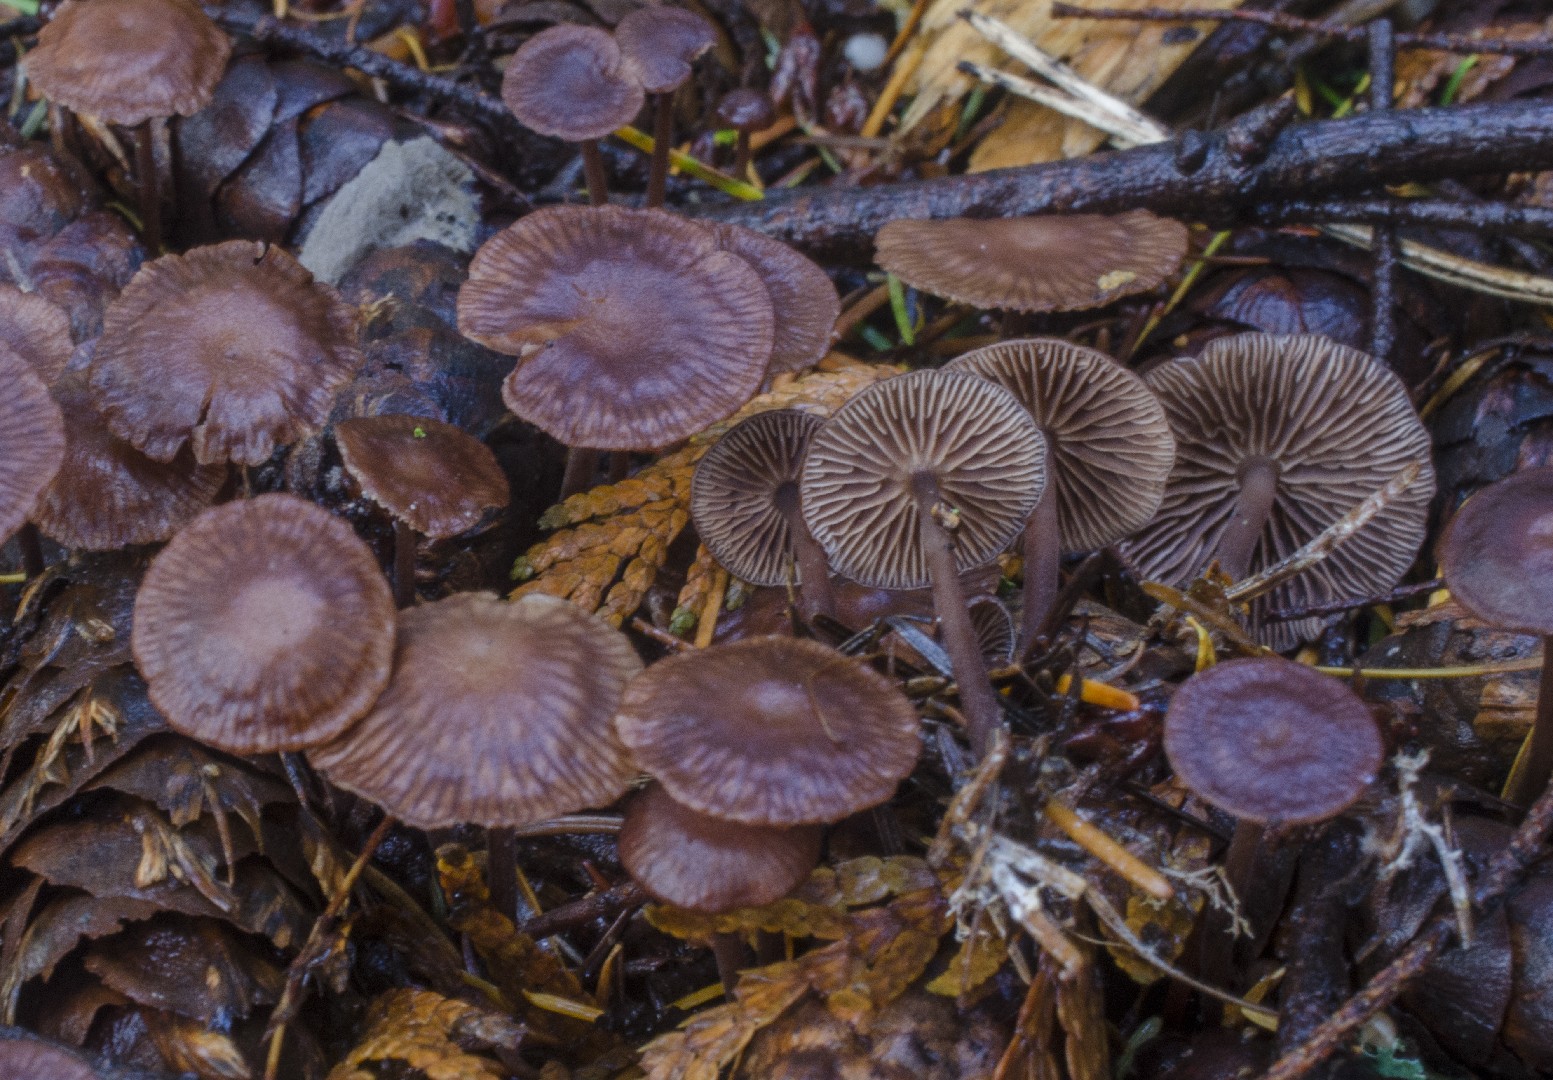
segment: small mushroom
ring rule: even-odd
[[[24,292],[10,285],[0,285],[0,343],[7,346],[28,363],[46,384],[51,384],[63,374],[74,350],[69,316],[63,309],[37,293]]]
[[[200,464],[227,462],[253,466],[266,462],[278,446],[289,444],[326,422],[336,389],[354,375],[364,359],[356,346],[355,314],[330,286],[318,282],[279,246],[237,240],[165,256],[143,266],[104,315],[104,327],[88,369],[95,402],[111,432],[157,461],[171,461],[187,442]]]
[[[50,101],[68,110],[135,129],[137,185],[145,240],[154,251],[161,245],[161,198],[155,161],[153,126],[174,115],[190,116],[210,103],[230,56],[231,42],[193,0],[64,0],[38,35],[37,45],[23,60],[29,82]]]
[[[1049,483],[1023,534],[1024,594],[1020,644],[1030,647],[1058,592],[1060,555],[1097,549],[1120,540],[1148,524],[1159,508],[1175,454],[1175,444],[1162,406],[1143,380],[1101,352],[1057,339],[1039,338],[994,344],[959,357],[946,368],[988,379],[1009,390],[1032,415],[1047,442]]]
[[[828,275],[818,265],[787,245],[741,226],[714,223],[712,227],[719,247],[743,258],[760,277],[770,296],[774,314],[774,343],[767,376],[802,370],[818,362],[829,350],[833,330],[840,315],[840,299]]]
[[[751,136],[772,126],[776,119],[776,112],[768,95],[761,91],[745,88],[737,88],[727,93],[718,104],[716,114],[718,120],[736,133],[734,176],[742,180],[747,176],[751,157]]]
[[[34,578],[45,569],[36,529],[28,524],[28,518],[62,466],[66,448],[63,416],[45,383],[31,365],[6,345],[0,344],[0,379],[10,388],[0,409],[0,542],[21,530],[21,547],[27,575]]]
[[[835,615],[826,556],[809,532],[800,510],[799,477],[810,440],[823,421],[817,416],[788,408],[756,413],[728,430],[697,464],[692,483],[690,513],[701,541],[723,567],[740,580],[763,586],[799,585],[801,614],[809,621],[818,613]]]
[[[99,1073],[83,1058],[74,1051],[16,1028],[0,1028],[0,1075],[15,1080],[102,1080]]]
[[[673,140],[672,95],[692,76],[692,63],[716,44],[715,30],[705,19],[691,11],[665,4],[650,3],[625,15],[616,26],[614,36],[628,69],[647,93],[653,95],[654,115],[654,147],[650,163],[646,202],[647,207],[661,206],[665,200],[669,150]]]
[[[1187,250],[1187,230],[1181,223],[1140,210],[1113,216],[1060,215],[999,219],[898,220],[887,223],[875,237],[877,264],[917,289],[975,307],[1024,312],[1072,311],[1100,307],[1118,298],[1154,289],[1175,272]]]
[[[813,437],[800,484],[805,522],[840,574],[862,584],[891,589],[933,587],[937,613],[975,748],[984,753],[1000,723],[1000,711],[970,621],[958,573],[991,562],[1019,533],[1040,498],[1046,483],[1046,443],[1029,412],[1004,388],[970,375],[922,370],[875,383],[838,410]]]
[[[886,801],[915,764],[919,750],[916,710],[894,683],[870,668],[818,642],[782,637],[758,637],[677,654],[653,664],[627,687],[616,721],[620,736],[644,770],[653,775],[675,801],[695,812],[752,826],[787,826],[833,822]]]
[[[685,909],[716,914],[742,907],[763,905],[778,900],[804,881],[818,862],[823,831],[819,826],[774,827],[746,825],[698,813],[674,801],[661,785],[653,784],[634,797],[627,809],[617,844],[621,863],[641,887],[656,900]]]
[[[389,680],[395,623],[392,596],[372,554],[347,523],[307,501],[286,494],[267,494],[209,509],[180,531],[151,563],[135,600],[131,647],[152,701],[176,731],[233,754],[252,754],[303,749],[338,735],[365,714]]]
[[[642,666],[625,636],[564,600],[533,594],[507,603],[488,593],[461,593],[401,612],[391,681],[368,715],[331,742],[308,751],[309,759],[334,783],[381,806],[395,818],[424,829],[473,822],[489,827],[517,827],[617,800],[626,790],[635,770],[611,723],[624,687]]]
[[[507,506],[510,496],[508,482],[493,452],[482,442],[451,424],[433,419],[400,415],[357,417],[336,423],[334,432],[342,463],[367,497],[387,511],[394,521],[394,581],[396,605],[404,608],[414,602],[415,533],[436,541],[474,529],[490,512]]]
[[[530,214],[496,235],[476,253],[458,297],[458,327],[466,337],[520,360],[502,386],[508,408],[572,448],[565,493],[583,489],[591,476],[590,452],[598,450],[651,450],[672,444],[733,413],[756,393],[772,356],[774,320],[770,295],[759,275],[739,255],[720,250],[711,230],[662,211],[610,208],[551,207]]]
[[[1299,607],[1391,589],[1411,565],[1424,539],[1428,507],[1434,491],[1430,438],[1399,379],[1367,355],[1315,335],[1242,334],[1214,340],[1196,358],[1162,363],[1144,377],[1164,407],[1177,445],[1176,459],[1159,512],[1148,526],[1121,545],[1122,554],[1143,576],[1172,585],[1187,585],[1216,557],[1222,571],[1234,580],[1284,559],[1341,518],[1416,461],[1421,471],[1410,487],[1315,566],[1277,586],[1252,604],[1253,626],[1266,606]],[[1320,632],[1322,619],[1270,623],[1257,630],[1261,640],[1279,651]]]
[[[645,103],[644,89],[633,71],[626,65],[620,46],[610,33],[595,27],[559,23],[536,34],[514,53],[506,68],[500,90],[503,101],[521,123],[537,133],[580,144],[592,204],[601,205],[607,201],[607,178],[597,141],[632,121]]]
[[[1475,493],[1454,515],[1439,545],[1438,554],[1451,597],[1478,619],[1493,626],[1543,636],[1545,656],[1553,633],[1553,504],[1553,466],[1520,471]],[[1553,775],[1553,665],[1544,660],[1533,727],[1505,790],[1506,800],[1527,806],[1540,795]]]

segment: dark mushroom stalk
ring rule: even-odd
[[[719,120],[734,130],[736,137],[732,175],[741,180],[747,177],[751,159],[751,139],[753,134],[771,127],[777,117],[769,97],[764,93],[753,89],[741,88],[729,92],[719,103],[716,113]]]
[[[811,621],[818,615],[835,616],[835,600],[830,581],[830,569],[823,550],[810,533],[801,513],[799,487],[796,479],[782,484],[775,493],[774,504],[786,524],[790,534],[798,573],[801,612],[806,620]]]
[[[1238,485],[1233,512],[1218,542],[1216,557],[1222,572],[1232,580],[1240,580],[1248,574],[1255,551],[1277,498],[1279,470],[1275,462],[1263,456],[1254,456],[1246,460],[1237,472],[1236,480]]]

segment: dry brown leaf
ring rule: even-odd
[[[1437,104],[1437,94],[1452,78],[1467,58],[1466,54],[1429,50],[1404,50],[1397,58],[1395,80],[1398,108],[1411,109]],[[1487,89],[1514,70],[1519,61],[1515,56],[1478,54],[1460,80],[1452,103],[1464,104],[1481,96]],[[1495,24],[1470,30],[1464,36],[1471,38],[1490,37],[1503,40],[1538,40],[1553,32],[1553,17],[1542,23],[1528,22]]]
[[[507,1071],[490,1059],[467,1052],[461,1041],[516,1050],[523,1030],[508,1020],[465,1003],[424,990],[404,989],[389,992],[375,1001],[368,1012],[366,1033],[359,1044],[331,1071],[327,1080],[375,1080],[380,1073],[368,1063],[399,1061],[424,1074],[430,1080],[503,1080]]]

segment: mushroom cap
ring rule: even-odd
[[[744,259],[760,277],[768,292],[774,312],[774,341],[767,375],[803,370],[820,360],[829,350],[833,330],[841,310],[840,299],[830,278],[818,265],[789,246],[742,226],[714,223],[713,230],[719,247]]]
[[[974,376],[942,371],[917,371],[872,384],[836,412],[812,438],[801,481],[802,508],[810,531],[826,552],[835,571],[861,584],[890,589],[922,588],[932,581],[921,545],[913,476],[929,472],[937,484],[941,502],[959,513],[959,525],[954,530],[956,564],[963,572],[991,561],[1018,535],[1043,492],[1047,474],[1045,441],[1028,411],[1004,388]]]
[[[1553,635],[1553,466],[1522,470],[1478,491],[1459,508],[1440,541],[1438,553],[1447,585],[1453,598],[1477,618],[1491,625],[1520,632]]]
[[[98,415],[82,372],[69,372],[53,385],[52,393],[64,419],[65,450],[61,466],[33,508],[32,519],[44,533],[68,549],[104,550],[165,540],[210,505],[225,482],[228,470],[220,465],[199,465],[186,447],[170,462],[156,462],[109,434]]]
[[[719,121],[738,131],[749,133],[766,129],[776,121],[776,111],[768,95],[762,91],[745,88],[736,88],[723,96],[716,109],[716,115]]]
[[[17,1080],[100,1080],[99,1075],[92,1066],[72,1050],[20,1031],[13,1029],[0,1035],[0,1075]]]
[[[961,355],[946,368],[988,379],[1010,391],[1033,416],[1047,441],[1049,482],[1055,492],[1062,547],[1069,553],[1098,549],[1125,537],[1151,522],[1161,503],[1175,455],[1175,442],[1162,405],[1140,377],[1101,352],[1049,337],[998,343]]]
[[[756,413],[729,429],[699,461],[692,479],[690,513],[701,541],[724,568],[740,579],[756,585],[776,586],[800,579],[784,502],[796,511],[799,497],[798,481],[809,442],[823,422],[819,417],[792,408]]]
[[[224,71],[232,47],[229,38],[191,0],[64,0],[39,34],[37,46],[23,58],[28,79],[46,98],[76,113],[87,114],[113,124],[131,126],[153,118],[191,115],[208,104]]]
[[[10,285],[0,284],[0,343],[7,346],[28,363],[46,384],[52,384],[64,371],[74,351],[69,315],[60,307],[37,293],[24,292]]]
[[[489,511],[506,507],[510,497],[508,481],[493,452],[484,443],[451,424],[433,419],[400,415],[351,418],[335,424],[334,432],[344,465],[368,497],[421,534],[437,540],[456,535],[477,526]]]
[[[621,864],[653,899],[682,908],[712,914],[775,902],[803,882],[819,860],[823,831],[819,826],[767,827],[746,825],[700,814],[674,801],[660,784],[650,785],[629,804],[617,843]]]
[[[646,92],[665,93],[678,89],[692,75],[692,63],[716,44],[716,34],[710,23],[699,15],[686,9],[658,3],[650,3],[625,15],[615,27],[614,36],[628,70]]]
[[[8,538],[26,522],[38,501],[61,467],[66,447],[63,416],[45,383],[30,365],[9,347],[0,343],[0,379],[9,387],[4,404],[0,404],[0,542]]]
[[[521,360],[502,386],[508,408],[569,446],[616,450],[652,450],[681,440],[737,410],[757,392],[771,356],[774,320],[769,292],[757,273],[738,255],[720,250],[710,229],[658,210],[557,206],[533,212],[492,238],[476,254],[458,298],[458,325],[464,336]]]
[[[1368,706],[1342,682],[1277,656],[1227,660],[1190,677],[1175,691],[1164,721],[1164,748],[1177,778],[1197,795],[1237,818],[1263,823],[1299,824],[1329,819],[1351,806],[1374,780],[1385,756],[1380,730]]]
[[[547,595],[528,595],[509,602],[487,593],[462,593],[400,613],[393,678],[371,711],[342,737],[309,751],[309,759],[337,785],[370,800],[413,827],[432,828],[470,822],[490,827],[514,827],[613,802],[625,792],[635,771],[610,722],[626,684],[642,667],[626,636],[568,602]]]
[[[750,825],[783,826],[832,822],[887,800],[914,765],[919,751],[916,710],[892,681],[853,659],[815,641],[773,636],[751,638],[671,656],[652,665],[628,686],[616,720],[620,735],[643,769],[657,778],[672,798],[693,811]]]
[[[536,34],[515,52],[506,67],[501,88],[502,99],[521,124],[540,134],[573,142],[600,139],[632,121],[646,100],[642,86],[626,66],[620,46],[608,32],[595,27],[559,23]]]
[[[1207,566],[1235,509],[1240,471],[1250,460],[1270,460],[1279,470],[1276,500],[1251,563],[1252,572],[1283,559],[1377,491],[1414,460],[1423,463],[1414,484],[1319,563],[1252,602],[1253,616],[1267,608],[1300,607],[1337,599],[1371,595],[1393,587],[1411,565],[1423,541],[1434,487],[1430,438],[1399,379],[1369,356],[1320,336],[1247,334],[1216,339],[1197,358],[1160,364],[1144,377],[1164,407],[1176,440],[1177,455],[1159,512],[1148,526],[1120,546],[1123,555],[1144,577],[1183,587]],[[1265,623],[1263,642],[1281,651],[1319,632],[1323,619]]]
[[[1180,223],[1139,210],[1117,215],[1054,215],[1001,219],[896,220],[888,223],[876,234],[876,263],[908,284],[929,293],[980,308],[1035,312],[1081,310],[1099,307],[1121,297],[1154,289],[1176,271],[1187,250],[1187,228]]]
[[[1012,662],[1015,654],[1016,630],[1012,614],[1002,602],[991,596],[971,598],[968,604],[970,620],[983,656],[990,666],[1003,666]]]
[[[253,466],[266,462],[277,446],[292,443],[327,420],[336,389],[350,379],[364,359],[356,347],[355,313],[330,286],[321,283],[278,246],[239,239],[159,258],[142,267],[104,314],[104,327],[88,372],[97,405],[112,433],[158,461],[170,461],[187,441],[201,464],[229,462]]]
[[[152,701],[175,730],[225,751],[242,754],[297,750],[333,738],[363,715],[387,683],[393,657],[395,610],[391,592],[373,554],[345,522],[303,499],[283,494],[267,494],[209,509],[176,534],[150,565],[135,601],[131,647]]]

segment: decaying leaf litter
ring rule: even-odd
[[[190,0],[68,0],[16,13],[8,25],[0,356],[13,384],[0,467],[9,574],[0,721],[0,1062],[6,1075],[264,1077],[1523,1077],[1553,1070],[1547,732],[1538,710],[1546,533],[1551,11],[1534,2],[1384,4],[686,3],[191,4]]]

